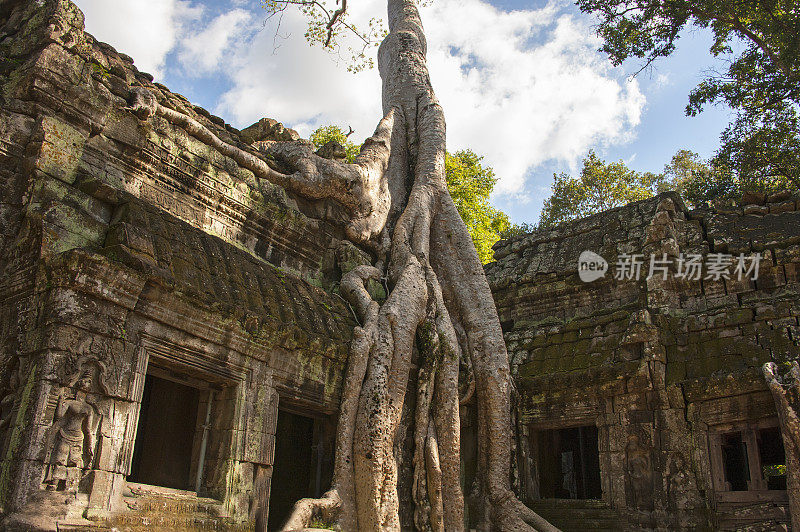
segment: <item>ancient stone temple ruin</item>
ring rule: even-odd
[[[67,0],[0,0],[0,508],[8,530],[277,530],[296,499],[321,495],[330,484],[337,411],[355,315],[338,294],[341,276],[371,258],[344,238],[344,210],[331,200],[307,201],[257,177],[225,148],[232,145],[258,158],[262,145],[298,138],[295,132],[268,118],[240,132],[136,69],[131,58],[84,33],[82,13]],[[787,530],[789,521],[786,458],[774,401],[761,370],[765,362],[787,363],[798,358],[800,302],[800,197],[787,194],[759,199],[726,212],[688,211],[677,195],[668,194],[497,245],[495,262],[487,267],[516,378],[514,486],[524,501],[564,530],[719,529]],[[760,256],[758,277],[690,280],[673,275],[615,279],[612,267],[626,254],[709,257],[718,254]],[[468,501],[476,462],[474,402],[462,410],[463,487]],[[143,89],[165,108],[189,117],[182,122],[137,114],[134,101]],[[609,262],[607,275],[588,283],[579,280],[578,259],[589,250]],[[385,289],[376,282],[371,291],[380,299]],[[467,511],[472,526],[479,509]]]
[[[245,525],[268,517],[260,501],[269,500],[271,529],[298,497],[320,494],[329,480],[338,396],[354,319],[349,308],[331,291],[343,271],[369,259],[342,239],[335,205],[301,203],[163,119],[141,121],[127,109],[131,85],[146,87],[163,103],[188,115],[228,143],[241,145],[297,136],[271,120],[241,133],[137,71],[131,59],[83,33],[83,15],[69,1],[0,2],[0,41],[3,73],[0,149],[2,153],[0,363],[2,367],[0,502],[5,513],[23,509],[23,521],[54,523],[96,516],[108,526],[141,522],[166,529],[210,522]],[[286,465],[273,471],[273,454]]]
[[[800,196],[786,193],[767,198],[752,196],[754,203],[724,212],[688,211],[677,195],[667,194],[499,244],[487,271],[503,326],[517,387],[518,463],[519,488],[525,502],[566,529],[642,529],[785,530],[788,524],[786,461],[775,404],[765,382],[761,366],[770,360],[782,365],[798,358],[800,299]],[[706,263],[700,280],[658,270],[649,275],[650,259],[684,256],[684,273],[692,255]],[[589,250],[610,262],[606,276],[587,283],[578,278],[578,257]],[[711,262],[729,255],[733,258],[728,277],[706,278]],[[638,282],[632,270],[618,271],[636,253],[645,259]],[[758,254],[758,276],[736,274],[739,256],[748,270]]]

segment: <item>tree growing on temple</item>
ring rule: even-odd
[[[484,158],[469,150],[461,150],[452,154],[447,151],[445,162],[445,177],[448,191],[462,220],[467,227],[481,262],[485,264],[493,259],[492,246],[510,229],[511,224],[507,215],[490,204],[489,199],[497,180],[492,167],[484,167],[481,163]],[[341,154],[347,162],[353,162],[360,149],[338,126],[322,126],[312,133],[310,139],[319,152],[325,145],[341,147]]]
[[[382,82],[383,115],[373,136],[366,140],[352,163],[320,158],[306,142],[277,142],[268,155],[288,173],[278,171],[257,160],[244,161],[268,179],[309,198],[332,198],[351,213],[346,237],[371,252],[374,264],[357,268],[343,277],[340,289],[356,310],[361,323],[354,331],[339,416],[333,486],[321,499],[299,501],[284,529],[305,529],[314,518],[337,524],[346,531],[400,530],[396,448],[403,434],[414,434],[413,474],[414,524],[420,530],[464,530],[464,496],[460,486],[459,367],[464,364],[474,385],[478,412],[480,529],[512,531],[555,529],[518,500],[510,486],[511,444],[512,437],[509,362],[495,306],[476,248],[447,188],[444,114],[431,85],[426,64],[426,41],[415,0],[388,0],[388,31],[378,50],[378,66]],[[347,0],[328,10],[316,0],[291,0],[265,3],[271,14],[298,5],[309,18],[308,40],[330,46],[340,31],[357,30],[346,20]],[[365,288],[366,281],[385,279],[390,291],[382,303],[373,300]],[[414,412],[403,417],[403,407],[410,392],[415,394]],[[361,53],[362,60],[372,32],[368,30]],[[409,380],[413,362],[419,369],[414,380]]]
[[[465,530],[464,497],[460,483],[460,403],[474,397],[477,411],[478,460],[476,484],[470,494],[481,512],[477,517],[479,530],[528,531],[553,531],[557,529],[519,501],[510,486],[512,435],[510,365],[496,309],[476,248],[448,190],[446,179],[447,160],[444,113],[434,94],[426,64],[426,40],[415,0],[387,0],[389,29],[378,50],[378,67],[382,82],[383,115],[373,135],[365,140],[353,161],[319,156],[313,143],[304,140],[275,142],[261,148],[263,157],[226,143],[192,118],[159,104],[148,90],[133,88],[129,109],[141,117],[158,114],[221,152],[256,175],[310,200],[333,199],[349,214],[344,236],[371,254],[371,264],[359,266],[342,276],[340,289],[360,321],[353,333],[339,411],[332,487],[322,498],[299,500],[283,530],[300,530],[321,522],[347,531],[400,530],[398,483],[398,455],[405,435],[411,435],[415,446],[409,472],[414,509],[413,524],[418,530],[452,531]],[[329,46],[342,29],[359,33],[346,19],[347,0],[343,0],[335,10],[328,10],[316,0],[268,0],[264,6],[274,15],[295,4],[309,17],[308,40]],[[366,288],[370,281],[383,281],[388,288],[388,297],[377,302]],[[371,38],[360,33],[364,44],[362,59]],[[466,396],[460,398],[460,379]]]

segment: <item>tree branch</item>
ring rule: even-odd
[[[777,54],[768,45],[764,39],[759,36],[753,31],[746,27],[739,17],[734,14],[729,17],[725,17],[715,12],[706,11],[695,6],[687,5],[687,11],[697,18],[703,18],[729,24],[744,36],[750,40],[769,57],[772,62],[788,77],[792,79],[794,75],[791,70]]]
[[[342,0],[341,7],[335,10],[328,23],[326,27],[328,31],[327,36],[325,43],[325,47],[329,47],[330,43],[333,33],[333,28],[337,20],[346,12],[347,6],[347,0]]]

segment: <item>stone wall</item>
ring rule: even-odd
[[[51,530],[58,524],[106,527],[137,524],[132,514],[154,508],[175,510],[181,515],[147,514],[148,522],[168,529],[187,526],[249,528],[266,519],[279,409],[313,417],[316,450],[328,456],[354,319],[336,288],[343,272],[369,261],[368,254],[343,240],[344,210],[333,201],[305,201],[258,177],[216,149],[159,116],[142,119],[129,109],[134,88],[146,88],[162,106],[185,114],[226,143],[259,157],[258,143],[296,139],[298,134],[267,118],[241,132],[135,69],[132,59],[84,33],[82,13],[67,0],[0,0],[0,514],[16,513],[16,526]],[[747,490],[732,490],[719,454],[723,439],[734,432],[752,449],[776,422],[774,406],[759,371],[763,362],[798,359],[800,250],[798,196],[750,197],[748,204],[729,212],[688,211],[676,195],[666,195],[502,243],[487,270],[506,337],[516,382],[517,450],[516,484],[526,501],[567,529],[593,528],[732,529],[746,525],[779,528],[787,523],[786,491],[769,488],[754,461]],[[145,488],[128,485],[147,375],[187,383],[201,394],[195,430],[208,436],[191,444],[192,477],[201,471],[199,490],[190,496],[134,495]],[[675,276],[617,280],[610,274],[589,284],[578,280],[578,256],[589,249],[614,264],[622,254],[665,255],[762,254],[758,280],[680,280]],[[595,427],[601,486],[599,498],[590,500],[543,499],[541,452],[548,430]],[[462,428],[466,456],[475,456],[474,421],[465,409]],[[474,461],[465,463],[465,478],[474,475]]]
[[[609,509],[631,527],[734,529],[744,523],[772,527],[787,527],[786,491],[768,490],[760,472],[753,463],[749,492],[726,489],[720,450],[720,436],[741,430],[744,439],[777,424],[775,407],[759,370],[766,361],[785,363],[799,358],[800,276],[800,197],[782,193],[768,199],[750,196],[751,204],[725,212],[687,211],[678,195],[668,194],[500,243],[495,248],[496,261],[486,267],[502,323],[518,391],[519,483],[527,502],[558,520],[572,514],[576,521],[562,523],[568,528],[598,508]],[[537,446],[544,430],[578,426],[596,426],[602,489],[601,506],[592,501],[542,501]],[[697,281],[677,277],[675,258],[698,254],[706,265],[718,254],[732,254],[734,263],[742,252],[748,258],[757,252],[762,256],[757,280],[732,278],[706,279],[707,268]],[[585,284],[578,276],[578,258],[586,249],[600,255],[610,264],[604,277]],[[615,264],[625,254],[644,255],[641,279],[615,279]],[[650,254],[671,262],[666,281],[662,272],[647,280]]]
[[[298,138],[275,121],[263,121],[245,135],[137,70],[131,58],[84,33],[82,13],[67,0],[1,0],[0,5],[0,373],[0,502],[4,514],[30,506],[50,524],[81,515],[103,516],[118,510],[131,462],[145,375],[157,370],[197,384],[203,395],[200,411],[213,401],[201,493],[222,502],[222,515],[238,523],[255,522],[261,498],[268,497],[278,406],[328,420],[336,413],[353,320],[351,310],[336,293],[342,271],[369,260],[366,254],[341,240],[342,209],[332,201],[309,202],[286,193],[159,116],[141,120],[127,109],[132,87],[145,87],[162,105],[190,116],[225,142],[257,155],[253,141]],[[70,504],[50,508],[52,492],[69,494]]]

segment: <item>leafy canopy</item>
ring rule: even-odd
[[[664,168],[663,181],[658,184],[658,191],[671,190],[678,191],[690,207],[734,205],[746,191],[755,192],[772,193],[789,188],[790,183],[786,180],[777,178],[771,179],[761,176],[742,173],[733,173],[728,165],[720,161],[724,160],[718,155],[709,161],[703,160],[697,153],[684,149],[678,151]]]
[[[448,189],[457,209],[471,236],[481,262],[485,264],[493,259],[492,247],[509,228],[511,224],[507,215],[490,204],[489,198],[497,180],[491,167],[484,167],[481,163],[483,157],[476,155],[472,150],[461,150],[453,154],[447,153],[445,161],[446,178]]]
[[[786,182],[782,180],[747,179],[730,171],[728,167],[719,164],[718,157],[707,162],[696,153],[686,149],[679,149],[661,173],[639,172],[627,168],[623,161],[607,163],[591,151],[584,160],[580,175],[576,178],[564,173],[554,175],[551,196],[545,201],[538,227],[547,227],[600,212],[604,210],[651,197],[655,194],[670,190],[678,192],[691,208],[706,206],[725,206],[735,204],[746,191],[771,193],[786,189]],[[502,237],[507,237],[536,230],[535,225],[512,226]]]
[[[311,134],[310,139],[313,144],[318,149],[331,141],[337,142],[344,148],[346,156],[346,162],[352,163],[359,152],[361,146],[356,144],[349,140],[349,135],[344,133],[339,126],[331,125],[320,127]]]
[[[674,190],[680,193],[684,200],[692,207],[697,207],[709,204],[718,206],[733,203],[741,196],[742,192],[734,175],[724,167],[719,167],[710,162],[703,159],[697,153],[681,148],[664,168],[664,179],[658,186],[659,192],[666,190]]]
[[[471,236],[481,262],[485,264],[493,260],[492,247],[511,227],[508,216],[491,205],[489,200],[497,179],[491,167],[485,167],[481,164],[482,158],[469,149],[452,153],[447,152],[445,162],[446,179],[449,192],[455,205]],[[333,125],[320,127],[312,133],[310,139],[316,148],[320,148],[330,141],[336,141],[345,148],[346,162],[352,162],[359,153],[361,146],[353,143],[340,127]]]
[[[598,33],[605,41],[601,49],[608,54],[613,64],[618,65],[630,58],[643,60],[642,71],[659,58],[668,56],[675,50],[682,29],[691,26],[710,29],[714,37],[711,53],[729,60],[727,71],[709,74],[690,94],[685,114],[696,115],[708,104],[727,103],[735,112],[734,119],[721,136],[722,145],[713,162],[714,166],[726,168],[738,176],[743,184],[753,183],[770,188],[770,181],[800,186],[800,131],[798,127],[798,108],[800,104],[800,5],[794,0],[576,0],[581,11],[594,13],[600,17]]]
[[[545,201],[538,227],[550,227],[573,219],[580,218],[635,201],[650,198],[655,194],[669,190],[677,191],[691,208],[706,206],[724,206],[736,203],[746,191],[770,193],[786,189],[786,181],[755,178],[747,179],[730,171],[728,167],[719,164],[718,157],[709,161],[702,159],[697,153],[681,148],[665,166],[663,173],[638,172],[630,169],[622,161],[606,163],[591,150],[585,159],[579,177],[573,177],[566,173],[554,174],[551,196]],[[503,238],[536,230],[537,226],[523,225],[512,227],[503,234]]]
[[[662,175],[648,172],[642,173],[631,170],[622,161],[607,163],[598,157],[594,151],[590,151],[585,159],[579,177],[574,177],[565,173],[555,174],[552,186],[552,195],[545,201],[539,223],[539,227],[549,227],[576,218],[580,218],[632,202],[652,197],[658,185],[663,179]]]

